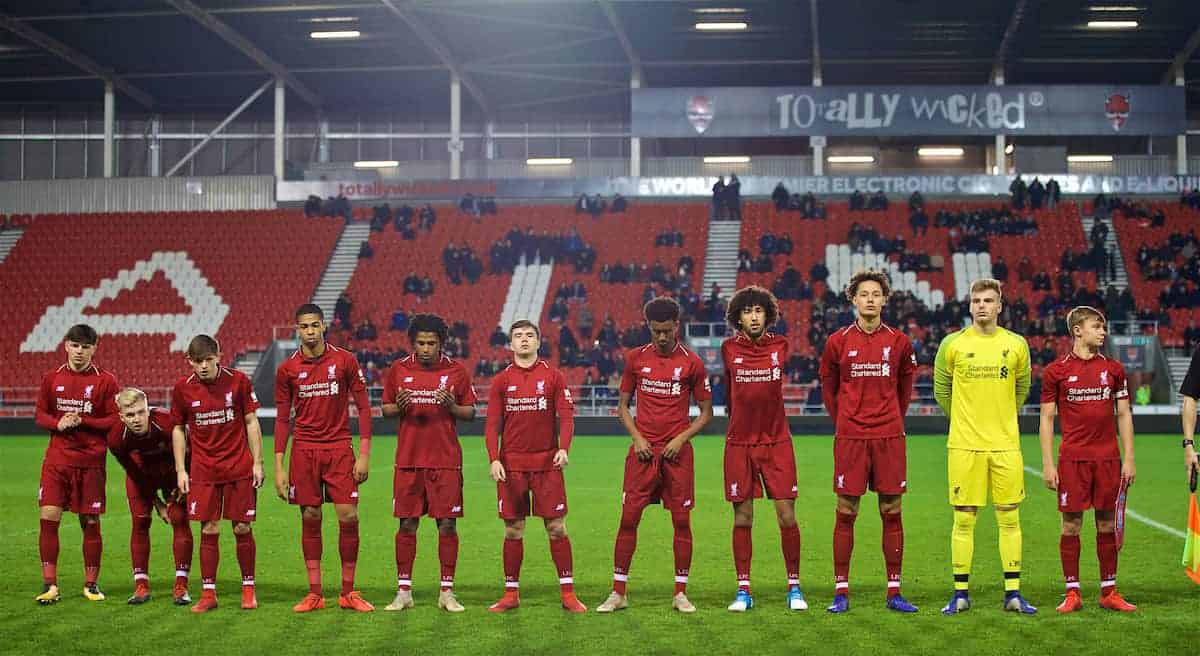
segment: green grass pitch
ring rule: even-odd
[[[556,578],[539,520],[531,520],[527,534],[520,610],[495,617],[484,609],[502,593],[501,529],[481,438],[465,438],[466,517],[460,521],[461,549],[455,588],[468,611],[456,617],[436,610],[437,571],[436,538],[431,521],[422,522],[414,578],[415,610],[395,614],[381,611],[394,592],[393,521],[390,511],[393,441],[384,437],[375,445],[371,479],[362,487],[362,539],[357,585],[381,610],[360,616],[335,608],[299,617],[289,609],[307,590],[300,551],[298,511],[275,498],[269,479],[259,498],[257,532],[259,609],[249,613],[237,609],[237,567],[228,526],[223,526],[219,587],[224,605],[200,618],[170,604],[170,529],[157,520],[152,531],[152,603],[136,608],[123,603],[133,588],[128,564],[129,515],[119,465],[110,461],[102,587],[110,598],[101,604],[83,600],[80,533],[73,518],[63,519],[60,582],[65,597],[56,607],[40,608],[32,600],[40,587],[35,496],[45,436],[0,438],[0,580],[5,584],[0,603],[0,651],[7,653],[407,653],[601,653],[605,654],[728,653],[921,653],[940,648],[995,653],[1074,653],[1081,651],[1180,653],[1195,646],[1200,590],[1181,573],[1182,539],[1130,518],[1120,564],[1119,589],[1141,609],[1128,617],[1099,609],[1093,522],[1086,520],[1081,567],[1086,610],[1063,618],[1052,611],[1062,595],[1055,499],[1036,476],[1026,476],[1028,498],[1021,511],[1024,536],[1024,593],[1042,611],[1034,618],[1001,612],[1002,589],[993,512],[984,510],[977,530],[972,588],[973,610],[949,619],[938,612],[950,593],[949,548],[951,513],[946,500],[944,439],[916,436],[909,440],[909,491],[903,503],[906,538],[903,591],[922,611],[913,617],[884,611],[885,579],[879,543],[880,521],[869,495],[858,520],[852,573],[852,612],[834,617],[823,610],[832,597],[831,539],[834,501],[831,485],[831,438],[796,437],[801,492],[796,506],[802,533],[802,584],[813,610],[788,613],[778,535],[771,507],[759,501],[753,574],[756,608],[741,616],[725,611],[735,589],[730,544],[731,512],[722,495],[720,437],[697,437],[697,508],[693,515],[695,548],[689,595],[700,611],[687,617],[670,611],[673,580],[669,515],[653,506],[644,515],[630,581],[631,608],[613,615],[569,616],[558,608]],[[626,439],[581,437],[576,441],[567,475],[576,583],[580,598],[592,608],[608,593]],[[1138,436],[1138,478],[1128,505],[1153,520],[1181,529],[1185,524],[1186,492],[1175,436]],[[325,519],[324,571],[327,599],[334,602],[339,572],[335,522],[330,508]],[[1026,464],[1041,468],[1035,436],[1024,437]],[[194,561],[193,594],[199,593],[198,556]]]

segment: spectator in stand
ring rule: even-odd
[[[611,204],[611,213],[625,213],[628,204],[626,198],[619,193],[616,193]]]
[[[1052,209],[1057,206],[1061,195],[1061,191],[1058,181],[1051,177],[1046,184],[1046,207]]]
[[[369,242],[370,241],[365,240],[361,242],[358,254],[358,259],[368,259],[373,257],[374,251]]]
[[[814,283],[819,282],[825,282],[829,275],[829,271],[823,262],[819,261],[814,264],[810,270],[810,278]]]
[[[1021,260],[1018,263],[1017,268],[1018,280],[1022,282],[1032,281],[1034,274],[1033,266],[1028,256],[1023,256]]]
[[[855,189],[849,197],[849,210],[861,210],[865,209],[866,199],[859,189]]]
[[[1195,210],[1200,210],[1200,189],[1193,189],[1189,190],[1185,189],[1180,198],[1180,204]]]
[[[868,209],[880,211],[886,211],[888,208],[888,200],[885,194],[881,190],[874,193],[868,202]]]
[[[426,231],[431,231],[436,221],[436,213],[431,204],[427,203],[420,211],[418,216],[419,220],[418,228],[428,230]]]
[[[304,206],[304,213],[305,217],[310,218],[317,217],[322,215],[321,207],[322,205],[322,201],[320,197],[315,195],[309,195],[306,200]]]
[[[772,255],[776,253],[776,237],[770,232],[765,232],[760,239],[758,244],[759,246],[761,255],[766,256]]]
[[[395,310],[397,311],[392,314],[389,330],[394,331],[406,331],[408,327],[409,321],[408,315],[403,308]]]
[[[434,292],[434,285],[431,279],[427,275],[421,280],[420,289],[418,293],[419,298],[423,301],[427,300]]]
[[[467,192],[461,199],[458,206],[461,212],[465,214],[469,214],[478,216],[479,212],[479,207],[476,199],[472,192]]]
[[[361,341],[374,341],[377,337],[377,332],[376,328],[369,318],[364,318],[355,329],[355,339]]]
[[[600,194],[595,194],[592,198],[589,210],[593,217],[598,217],[605,212],[607,205],[606,201],[602,198]]]
[[[1024,209],[1027,190],[1026,184],[1018,172],[1009,187],[1011,195],[1011,204],[1014,209]]]
[[[729,182],[726,186],[725,190],[727,207],[730,213],[730,220],[741,221],[742,215],[741,209],[740,182],[736,174],[731,173]]]
[[[694,260],[690,255],[682,255],[677,262],[677,275],[682,278],[690,278],[691,275],[694,268]]]
[[[997,257],[996,261],[992,265],[992,277],[1001,282],[1007,282],[1008,276],[1008,267],[1002,255]]]
[[[710,377],[709,383],[711,390],[711,399],[714,406],[726,406],[726,386],[724,378],[721,374],[715,374]]]
[[[575,212],[578,214],[591,213],[591,202],[589,197],[585,194],[581,194],[575,204]]]
[[[351,320],[352,302],[349,296],[343,292],[338,297],[335,303],[334,313],[335,319],[341,326],[343,330],[351,330]]]
[[[1028,192],[1031,209],[1036,210],[1041,209],[1046,191],[1043,184],[1036,175],[1028,188]]]
[[[920,234],[926,234],[928,231],[929,219],[922,206],[912,210],[909,221],[914,237]]]
[[[790,195],[787,190],[782,181],[779,181],[771,194],[771,198],[774,204],[776,211],[783,211],[788,209]]]
[[[508,345],[509,341],[508,335],[505,332],[501,326],[497,325],[495,329],[489,338],[489,345],[494,348],[502,348]]]
[[[777,239],[774,250],[775,254],[791,255],[793,248],[793,243],[789,235],[785,234],[780,235]]]
[[[577,326],[580,335],[585,339],[591,339],[592,335],[594,316],[592,311],[585,301],[579,308],[577,314]]]
[[[924,207],[924,199],[919,191],[915,191],[910,195],[908,203],[910,211],[922,210]]]
[[[562,322],[566,320],[568,313],[568,308],[564,300],[560,299],[555,299],[548,311],[548,319],[553,322]]]

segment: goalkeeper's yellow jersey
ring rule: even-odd
[[[947,447],[978,451],[1006,451],[1019,450],[1018,410],[1025,402],[1031,383],[1030,358],[1028,345],[1022,336],[1000,327],[991,335],[984,335],[972,325],[943,338],[936,356],[934,370],[934,393],[936,401],[951,420]]]

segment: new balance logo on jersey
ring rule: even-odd
[[[59,385],[61,386],[57,386],[56,389],[57,392],[61,392],[65,391],[65,386]]]
[[[254,509],[250,509],[245,512],[245,516],[250,517],[252,517],[256,515],[256,510]]]
[[[851,350],[847,352],[847,357],[857,357],[859,351],[855,350]]]
[[[407,383],[412,383],[414,379],[413,378],[412,376],[406,376],[408,377],[404,377],[402,382]]]
[[[965,354],[966,359],[967,358],[973,358],[975,357],[975,353],[973,352],[969,352]]]
[[[197,400],[193,400],[191,403],[191,407],[195,408],[201,406],[201,401]]]
[[[652,372],[652,371],[651,367],[642,367],[641,372],[642,373],[647,374]]]
[[[734,361],[734,364],[742,364],[744,360],[742,357],[735,357]]]
[[[303,371],[298,373],[298,379],[303,380],[307,378],[308,377],[308,373],[307,371]]]
[[[510,392],[516,392],[518,388],[516,385],[511,385],[507,387],[507,391]]]
[[[350,494],[350,498],[358,498],[359,494],[357,490],[355,490]]]
[[[1069,383],[1073,383],[1078,381],[1078,376],[1076,375],[1072,375],[1068,377],[1067,382]]]

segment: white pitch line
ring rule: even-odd
[[[1186,533],[1175,528],[1152,519],[1141,514],[1126,506],[1126,514],[1130,517],[1143,523],[1151,527],[1162,531],[1180,539],[1186,539]],[[1042,473],[1031,466],[1025,465],[1024,470],[1040,479],[1043,479]]]

